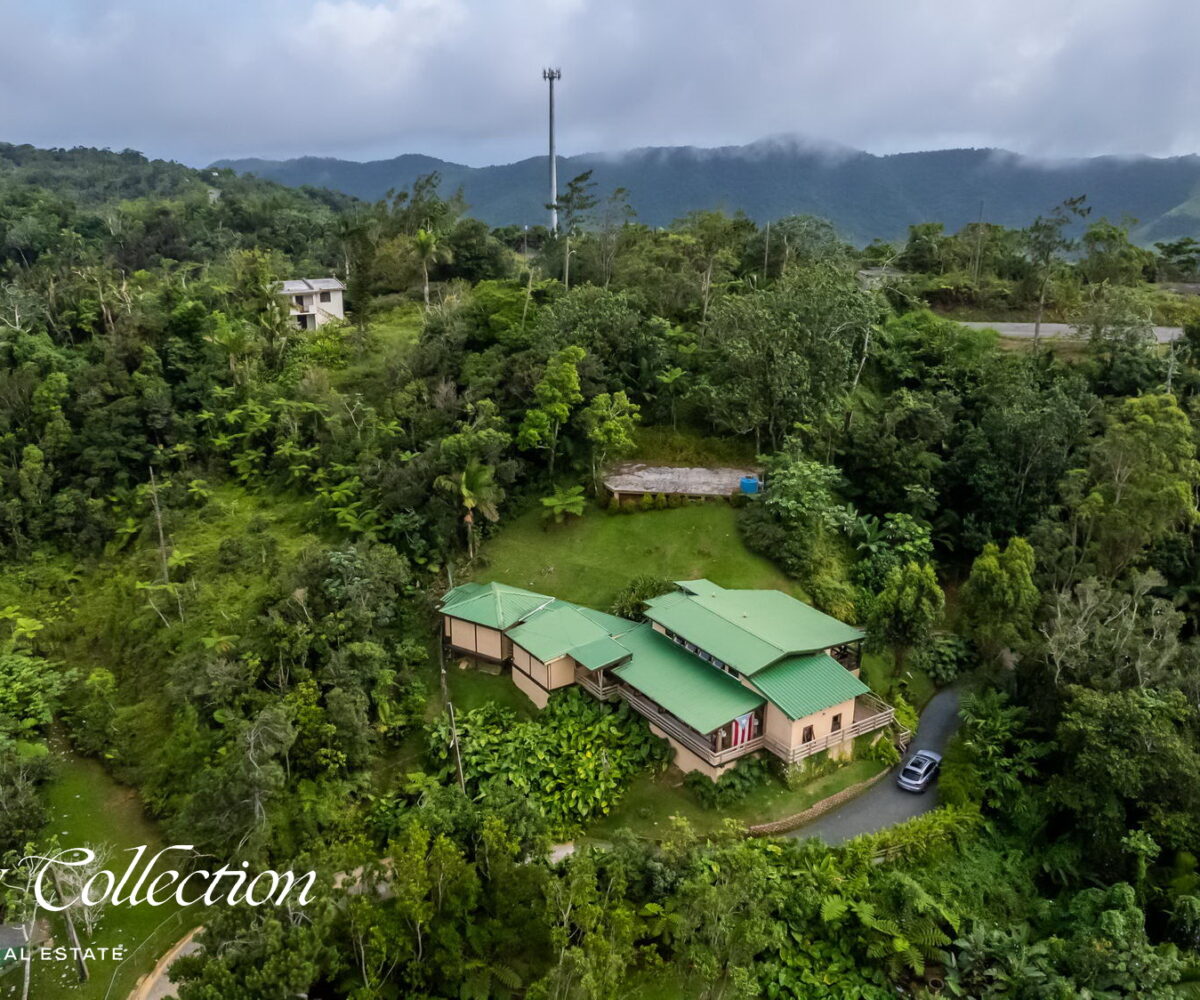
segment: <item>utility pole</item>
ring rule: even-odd
[[[558,230],[556,163],[555,141],[554,90],[555,81],[561,78],[561,70],[557,68],[545,68],[543,72],[543,79],[549,83],[549,146],[550,232],[552,236],[557,234]]]

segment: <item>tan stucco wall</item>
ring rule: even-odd
[[[482,626],[476,625],[476,650],[482,655],[498,659],[504,659],[504,636],[500,631]]]
[[[685,773],[696,771],[701,773],[715,781],[724,773],[736,766],[736,761],[717,767],[708,763],[652,723],[648,726],[653,734],[666,740],[675,752],[673,764]]]
[[[801,746],[804,728],[811,725],[813,729],[814,742],[832,734],[832,718],[840,712],[842,716],[840,732],[844,734],[853,723],[854,700],[851,699],[817,713],[792,721],[773,703],[768,702],[764,730],[768,742],[790,749]]]
[[[831,734],[832,717],[840,713],[842,717],[841,731],[843,735],[853,722],[854,700],[851,699],[819,712],[794,721],[792,725],[791,741],[788,745],[794,747],[800,745],[804,728],[810,725],[814,727],[814,739],[818,740]]]
[[[448,616],[444,616],[443,629],[450,639],[452,645],[462,650],[500,661],[507,658],[511,649],[511,640],[500,631]]]
[[[514,684],[540,709],[544,708],[548,702],[548,693],[538,686],[519,670],[512,670],[512,677]]]
[[[547,687],[553,690],[575,683],[575,662],[570,656],[561,656],[547,663],[548,679]]]
[[[449,628],[449,637],[452,644],[462,649],[475,651],[475,624],[448,616],[445,619]]]

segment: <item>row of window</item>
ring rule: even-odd
[[[740,677],[739,672],[733,667],[670,630],[665,630],[665,635],[675,643],[734,677]]]

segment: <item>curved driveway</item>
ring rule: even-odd
[[[838,808],[787,834],[796,838],[819,837],[830,845],[836,845],[861,834],[874,832],[932,810],[936,804],[936,783],[922,795],[901,791],[895,784],[894,769],[891,773],[860,795]],[[947,742],[958,726],[958,690],[947,687],[935,694],[921,714],[918,731],[907,751],[906,758],[922,748],[942,753]]]

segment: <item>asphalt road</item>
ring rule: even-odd
[[[819,837],[831,845],[836,845],[861,834],[873,832],[933,810],[936,804],[936,783],[924,793],[914,794],[900,790],[895,784],[895,768],[890,775],[846,804],[787,834],[794,838]],[[918,731],[908,749],[906,757],[923,748],[942,753],[947,742],[958,726],[958,691],[948,688],[936,693],[921,714]]]
[[[967,322],[960,324],[979,329],[992,329],[1003,336],[1029,338],[1034,336],[1034,323],[1012,322]],[[1040,335],[1045,337],[1068,338],[1079,339],[1074,328],[1070,324],[1054,323],[1042,323]],[[1178,327],[1155,326],[1153,330],[1158,343],[1167,343],[1182,336],[1182,329]]]

